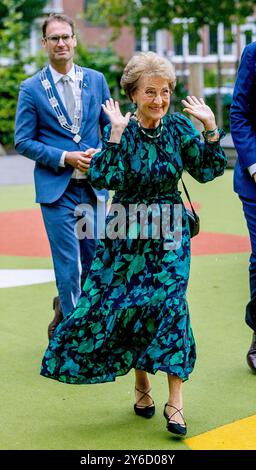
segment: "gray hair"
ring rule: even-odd
[[[132,96],[136,90],[138,86],[139,79],[143,76],[160,76],[168,81],[169,86],[171,91],[175,89],[176,81],[175,70],[173,65],[168,59],[164,58],[153,52],[149,51],[150,52],[142,52],[133,56],[129,61],[126,66],[122,75],[120,83],[126,94],[132,102]]]

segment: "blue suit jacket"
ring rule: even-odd
[[[235,86],[230,115],[232,137],[238,154],[238,158],[235,166],[234,179],[234,190],[241,196],[256,200],[256,185],[247,168],[251,165],[256,163],[256,41],[245,47],[242,55]]]
[[[91,147],[96,148],[101,146],[100,138],[98,130],[100,126],[102,132],[108,120],[101,106],[110,96],[108,87],[103,75],[95,70],[84,68],[84,75],[82,89],[82,121],[80,131],[81,140],[78,144],[73,141],[73,135],[61,127],[47,97],[46,92],[41,83],[40,72],[26,80],[21,84],[17,108],[15,134],[15,147],[17,152],[35,161],[35,168],[34,173],[36,193],[36,201],[42,203],[51,203],[59,199],[65,191],[67,187],[74,168],[68,165],[64,169],[58,165],[63,151],[83,151]],[[48,66],[46,74],[53,88],[54,94],[58,99],[62,110],[69,123],[70,119],[63,105],[53,81],[51,73]],[[100,191],[94,190],[96,194],[108,195],[106,190]]]

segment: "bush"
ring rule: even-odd
[[[110,90],[112,96],[119,100],[120,90],[120,81],[124,66],[123,60],[114,52],[112,48],[102,49],[97,49],[90,51],[79,42],[76,49],[76,53],[75,62],[81,66],[92,68],[104,74]]]
[[[0,87],[1,91],[0,98],[0,142],[8,148],[13,147],[14,143],[14,134],[15,116],[20,82],[26,78],[27,76],[22,66],[15,65],[17,66],[0,67]]]

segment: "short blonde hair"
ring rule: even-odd
[[[142,52],[133,56],[127,64],[122,75],[120,83],[126,94],[132,102],[132,96],[136,90],[138,86],[139,79],[143,76],[160,76],[168,81],[169,86],[171,91],[175,89],[176,81],[175,70],[173,65],[168,59],[164,58],[153,52],[149,51],[150,52]]]

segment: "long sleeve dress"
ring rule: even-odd
[[[94,187],[115,190],[111,211],[106,220],[106,230],[110,235],[98,240],[96,253],[76,308],[58,325],[43,358],[41,375],[67,383],[82,384],[114,381],[116,377],[126,374],[132,367],[154,374],[159,370],[180,377],[184,382],[194,368],[196,354],[186,295],[190,265],[190,236],[188,220],[177,186],[183,170],[188,171],[198,182],[205,183],[223,174],[227,161],[226,157],[219,143],[201,143],[198,132],[189,120],[178,112],[163,117],[163,127],[147,131],[151,137],[144,135],[140,130],[136,121],[131,118],[119,144],[108,143],[109,128],[104,139],[102,151],[93,157],[88,177]],[[157,207],[160,212],[165,207],[173,209],[175,205],[182,205],[182,241],[171,249],[166,248],[166,241],[161,231],[160,236],[155,236],[152,220],[149,224],[149,236],[145,238],[139,222],[134,222],[134,214],[129,215],[129,207],[143,204],[152,208],[151,217]],[[124,214],[118,236],[114,236],[115,208],[123,208]],[[128,226],[130,220],[130,235],[124,235],[122,224]],[[133,232],[137,228],[137,238]],[[169,232],[169,242],[173,241]]]

